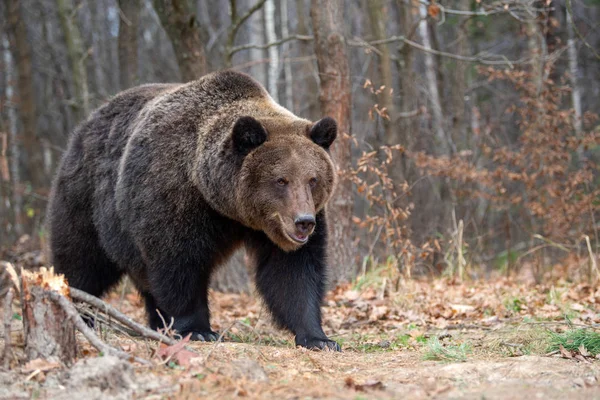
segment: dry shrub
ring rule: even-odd
[[[392,170],[395,159],[400,157],[404,152],[404,148],[398,144],[394,146],[381,146],[378,151],[363,151],[352,170],[346,171],[345,178],[350,180],[356,188],[357,195],[365,201],[365,207],[361,217],[355,215],[352,220],[359,228],[359,238],[368,248],[362,264],[362,275],[365,275],[368,263],[375,269],[382,265],[386,267],[386,274],[392,273],[392,277],[397,281],[400,273],[407,277],[411,276],[414,268],[428,259],[431,254],[432,245],[428,243],[421,247],[415,246],[410,239],[410,230],[407,220],[414,205],[409,202],[410,187],[406,181],[399,182],[392,179]],[[358,147],[358,142],[353,138],[354,145]]]
[[[592,127],[597,119],[596,115],[586,114],[583,122],[587,130],[577,137],[573,125],[573,111],[562,106],[567,103],[568,87],[549,78],[544,79],[542,86],[538,85],[530,72],[522,70],[496,70],[492,68],[479,71],[488,76],[489,80],[507,82],[517,90],[520,96],[520,102],[511,106],[506,112],[515,116],[519,130],[518,142],[510,144],[500,144],[501,140],[493,136],[493,132],[478,139],[480,148],[476,158],[473,151],[463,151],[451,157],[438,157],[421,152],[407,154],[419,168],[432,175],[448,178],[454,183],[453,194],[458,201],[470,201],[473,206],[486,201],[499,222],[490,236],[500,236],[507,224],[525,240],[531,240],[530,247],[534,246],[533,237],[539,240],[537,248],[560,248],[563,255],[567,251],[589,255],[584,237],[589,236],[599,246],[597,227],[600,210],[600,192],[598,170],[594,157],[600,143],[600,129]]]

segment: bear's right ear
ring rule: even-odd
[[[232,138],[234,149],[242,155],[246,155],[251,151],[262,144],[267,140],[267,132],[259,121],[249,116],[243,116],[237,120],[233,127]]]
[[[320,120],[316,122],[310,130],[309,135],[313,142],[322,147],[327,151],[337,136],[337,123],[333,118],[329,117],[325,117]]]

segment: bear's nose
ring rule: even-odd
[[[315,217],[311,215],[306,214],[300,216],[294,221],[299,234],[300,233],[303,235],[310,235],[312,232],[316,224]]]

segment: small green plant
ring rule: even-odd
[[[472,349],[470,344],[465,342],[458,345],[442,344],[437,337],[432,337],[427,342],[425,352],[423,358],[425,360],[429,360],[451,362],[464,362],[467,358],[467,354],[471,353]]]
[[[368,335],[354,334],[351,340],[343,340],[340,338],[336,338],[336,341],[344,348],[351,349],[358,352],[367,353],[384,352],[395,351],[405,349],[413,349],[419,347],[420,344],[425,343],[427,339],[422,335],[414,337],[408,334],[400,334],[396,336],[378,335]]]
[[[404,347],[408,347],[410,344],[410,342],[411,336],[407,334],[402,334],[404,335],[399,335],[396,340],[396,342],[400,345]]]
[[[520,299],[516,297],[514,298],[507,299],[504,301],[504,305],[507,310],[513,312],[513,313],[517,313],[523,310],[523,306],[524,302]]]
[[[494,260],[494,266],[496,270],[502,273],[506,273],[506,272],[510,265],[515,265],[515,264],[519,258],[520,253],[515,251],[509,251],[505,250],[497,254]]]
[[[548,351],[554,351],[559,350],[561,345],[567,350],[572,351],[579,351],[583,348],[589,353],[594,356],[600,354],[600,333],[588,328],[581,328],[579,329],[571,329],[562,333],[558,333],[550,332],[550,345]]]

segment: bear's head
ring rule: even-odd
[[[316,214],[324,208],[332,193],[335,183],[335,170],[329,152],[329,148],[337,136],[337,124],[333,119],[326,117],[315,123],[311,124],[304,120],[297,120],[289,123],[278,121],[258,120],[248,115],[237,119],[231,132],[231,141],[233,149],[242,160],[236,192],[238,211],[245,224],[254,229],[261,230],[279,247],[285,251],[295,251],[308,242],[316,226]]]

